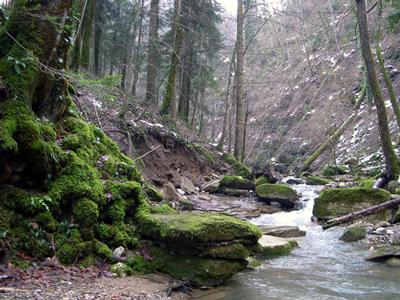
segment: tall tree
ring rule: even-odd
[[[82,43],[81,66],[82,64],[83,69],[88,70],[89,70],[90,64],[90,58],[91,42],[92,32],[94,21],[95,12],[97,3],[97,0],[88,0],[87,8],[85,14],[85,20],[83,24]]]
[[[378,122],[381,144],[384,155],[389,178],[393,180],[398,180],[399,176],[399,164],[393,147],[388,125],[388,121],[386,112],[385,105],[379,85],[375,68],[375,63],[373,58],[369,39],[365,0],[356,0],[357,16],[360,34],[360,41],[361,49],[364,60],[369,83],[377,111]]]
[[[140,19],[140,17],[142,9],[143,2],[142,0],[138,0],[136,5],[137,5],[136,11],[135,24],[133,30],[133,34],[130,53],[129,58],[127,69],[127,78],[125,86],[125,96],[124,103],[123,107],[120,112],[120,116],[122,119],[125,115],[128,109],[129,101],[132,89],[133,80],[132,82],[133,58],[135,53],[136,45],[136,41],[139,34],[137,31]]]
[[[237,61],[237,74],[236,115],[235,132],[235,136],[234,155],[238,161],[243,161],[243,140],[244,128],[243,93],[243,85],[244,63],[244,50],[243,33],[244,29],[243,27],[244,21],[243,4],[243,0],[238,0],[237,21]]]
[[[103,22],[104,8],[105,0],[98,0],[98,2],[96,8],[95,19],[94,28],[95,26],[94,33],[95,31],[94,38],[94,71],[95,75],[100,76],[100,43],[103,30]]]
[[[168,81],[164,97],[162,106],[160,110],[161,114],[165,114],[170,113],[172,122],[174,125],[176,122],[176,113],[177,115],[176,106],[176,80],[178,69],[178,64],[180,57],[181,48],[183,39],[183,32],[180,25],[180,18],[181,0],[174,0],[174,7],[173,30],[173,35],[172,48],[171,61]]]
[[[150,17],[150,23],[149,38],[148,47],[147,70],[147,78],[146,95],[146,99],[145,97],[146,102],[153,102],[156,98],[156,82],[157,60],[158,55],[157,42],[157,38],[158,22],[159,0],[151,0]]]

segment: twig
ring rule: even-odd
[[[137,158],[132,161],[135,162],[140,159],[146,156],[152,152],[156,150],[162,146],[160,144],[159,146],[154,149],[153,149],[150,151]]]

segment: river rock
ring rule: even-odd
[[[122,257],[125,251],[124,247],[122,246],[121,246],[117,248],[113,251],[113,255],[117,256],[118,257]]]
[[[287,184],[292,185],[305,184],[306,182],[306,181],[300,178],[289,178],[286,182]]]
[[[394,233],[393,240],[393,245],[396,246],[400,246],[400,233],[396,233],[395,235]]]
[[[255,188],[254,184],[249,180],[238,176],[224,176],[220,181],[220,185],[225,188],[233,189],[246,190],[254,190]]]
[[[139,215],[141,225],[139,232],[153,242],[156,247],[152,248],[152,252],[156,251],[154,264],[158,270],[166,272],[178,278],[185,278],[197,284],[211,286],[218,285],[238,272],[246,268],[248,264],[246,260],[258,247],[258,241],[262,234],[256,226],[246,221],[218,214],[194,212],[190,213],[181,212],[179,213],[157,214],[143,213]]]
[[[350,214],[391,200],[390,193],[382,189],[366,188],[347,188],[343,189],[337,188],[332,188],[324,191],[315,201],[313,209],[313,215],[319,219],[327,220]],[[385,212],[373,215],[374,217],[381,220],[385,218]]]
[[[256,192],[259,198],[263,201],[270,203],[273,201],[279,202],[283,208],[293,209],[299,201],[299,197],[296,191],[289,186],[284,184],[263,184],[256,187]]]
[[[217,193],[219,189],[220,180],[219,179],[204,183],[201,187],[201,191],[212,193]]]
[[[363,225],[359,224],[358,224],[348,227],[343,234],[339,239],[340,240],[345,242],[349,242],[358,241],[364,239],[366,236],[366,229]]]
[[[321,178],[313,176],[307,176],[307,177],[306,181],[307,185],[325,185],[329,183],[329,180],[328,180]]]
[[[297,241],[293,240],[290,240],[278,237],[273,236],[263,235],[259,241],[259,245],[260,244],[262,248],[262,252],[261,252],[264,256],[281,255],[290,253],[292,250],[298,246]]]
[[[387,262],[392,265],[396,263],[397,264],[400,259],[400,248],[398,247],[389,246],[385,247],[372,247],[370,250],[371,253],[367,256],[364,259],[368,261],[381,262],[385,263]]]
[[[114,273],[118,277],[119,277],[123,278],[128,276],[126,270],[126,265],[123,263],[121,262],[119,262],[115,264],[110,266],[110,271]]]
[[[389,182],[386,189],[391,193],[395,193],[396,189],[399,188],[400,184],[398,181],[395,181],[393,180]]]
[[[191,180],[186,177],[182,177],[182,181],[180,185],[182,190],[183,190],[189,194],[191,194],[195,192],[196,191],[196,187],[194,185]]]
[[[263,234],[268,235],[285,238],[300,237],[305,236],[306,232],[301,230],[297,227],[287,226],[282,226],[284,227],[268,228],[260,228],[263,233]]]

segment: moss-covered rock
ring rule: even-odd
[[[345,242],[350,242],[357,241],[361,240],[365,238],[367,233],[366,229],[363,225],[359,224],[356,224],[346,229],[342,236],[338,239]]]
[[[195,206],[193,202],[187,199],[181,198],[179,198],[178,201],[178,203],[182,206],[183,210],[194,210],[195,208]]]
[[[284,184],[270,184],[266,183],[268,184],[263,184],[256,187],[256,193],[260,199],[269,203],[273,201],[279,202],[283,207],[288,208],[293,208],[298,201],[299,201],[299,197],[295,191],[289,186]]]
[[[251,171],[245,164],[238,162],[232,165],[232,170],[235,175],[240,176],[249,180],[253,180],[254,178],[254,177]]]
[[[268,183],[274,183],[272,182],[271,182],[270,178],[267,177],[263,175],[261,176],[255,180],[255,184],[254,182],[255,187],[256,187],[263,184]]]
[[[263,235],[259,242],[262,248],[262,250],[261,254],[265,256],[271,256],[289,254],[294,248],[298,247],[298,245],[297,241],[293,240],[289,240],[277,237],[271,236]]]
[[[344,189],[336,188],[332,188],[324,191],[315,201],[313,209],[313,215],[321,219],[331,219],[359,211],[384,202],[390,201],[390,193],[382,189],[364,188],[348,188]],[[378,216],[383,217],[378,214]]]
[[[322,173],[324,175],[322,176],[328,177],[338,175],[342,175],[347,174],[347,172],[343,166],[339,165],[329,165],[325,167]]]
[[[251,223],[231,217],[208,213],[200,213],[196,212],[188,213],[183,213],[176,214],[143,214],[139,216],[140,225],[139,230],[144,236],[161,241],[165,243],[171,243],[174,249],[178,243],[182,249],[187,248],[192,248],[204,243],[217,242],[236,240],[242,241],[246,245],[251,245],[256,243],[261,235],[261,231]]]
[[[325,185],[329,183],[329,180],[313,176],[308,176],[306,180],[306,183],[309,185]]]
[[[224,152],[222,156],[222,159],[221,160],[226,163],[230,165],[232,165],[236,163],[237,163],[237,162],[236,158],[232,155],[228,153]]]
[[[149,198],[153,201],[160,202],[164,200],[164,197],[161,192],[160,192],[153,187],[149,185],[146,185],[146,193]]]
[[[235,274],[245,269],[248,264],[247,260],[235,260],[211,258],[195,257],[196,256],[185,255],[159,248],[152,248],[152,253],[154,254],[154,258],[150,263],[152,268],[161,271],[166,272],[178,278],[184,278],[200,286],[209,287],[218,285],[230,278]]]
[[[224,176],[220,181],[220,185],[227,188],[234,189],[250,190],[254,190],[255,188],[254,184],[251,181],[247,179],[236,176]]]
[[[367,179],[365,179],[360,182],[360,187],[367,188],[372,188],[374,183],[374,180],[371,178]]]

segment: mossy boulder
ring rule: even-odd
[[[236,260],[212,258],[201,257],[181,254],[175,251],[171,251],[157,247],[152,248],[152,250],[154,257],[150,264],[153,269],[168,273],[178,278],[184,278],[202,287],[210,287],[222,284],[222,283],[247,267],[249,261],[243,260]]]
[[[142,235],[152,241],[156,247],[152,263],[157,270],[161,270],[179,278],[185,278],[197,284],[214,286],[221,283],[236,273],[246,268],[248,256],[253,254],[258,245],[258,241],[262,234],[257,227],[248,222],[231,217],[216,214],[195,212],[187,213],[152,214],[141,210],[137,216],[140,223],[139,230]]]
[[[274,183],[270,180],[271,179],[267,177],[263,175],[261,176],[255,180],[255,184],[254,182],[255,187],[256,187],[263,184],[268,183]]]
[[[338,175],[342,175],[347,174],[347,172],[344,167],[345,166],[337,165],[329,165],[325,167],[322,173],[324,177],[325,176],[326,177]]]
[[[346,242],[352,242],[361,240],[365,238],[367,233],[366,229],[363,225],[359,224],[358,224],[348,227],[343,234],[339,239],[340,240]]]
[[[329,183],[329,180],[313,176],[307,176],[306,183],[309,185],[325,185]]]
[[[232,165],[232,170],[235,175],[240,176],[247,179],[252,180],[254,179],[254,177],[251,171],[245,164],[238,162]]]
[[[284,184],[270,184],[266,183],[256,187],[256,192],[259,198],[263,201],[269,203],[273,201],[279,202],[282,206],[282,207],[292,209],[295,205],[295,204],[299,202],[299,197],[296,191],[289,186]]]
[[[249,180],[238,176],[224,176],[220,181],[220,186],[232,189],[250,190],[254,190],[255,188],[254,184]]]
[[[374,180],[371,178],[367,179],[365,179],[360,182],[360,187],[367,188],[372,188],[373,186]]]
[[[237,163],[237,161],[235,157],[231,154],[224,152],[222,156],[222,159],[221,160],[226,163],[230,165],[232,165],[236,163]]]
[[[188,213],[183,212],[178,214],[142,214],[138,217],[140,222],[139,229],[140,233],[149,238],[161,241],[167,245],[171,244],[171,249],[175,249],[178,243],[182,251],[186,248],[191,249],[195,247],[209,243],[214,243],[230,241],[234,240],[239,241],[245,245],[255,245],[261,235],[261,231],[251,223],[231,217],[217,214],[196,212]]]
[[[332,188],[324,191],[315,201],[313,209],[313,214],[316,218],[327,220],[359,211],[391,200],[390,193],[382,189],[364,188],[348,188],[344,189],[336,188]],[[384,218],[384,213],[379,213],[376,217]]]

